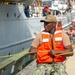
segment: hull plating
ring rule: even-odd
[[[12,5],[6,5],[0,4],[0,56],[4,56],[5,55],[17,53],[23,50],[24,49],[28,48],[29,46],[30,48],[30,45],[36,34],[40,32],[42,30],[43,26],[43,25],[40,24],[40,19],[42,18],[26,18],[26,17],[23,10],[24,8],[21,4],[20,6]],[[2,61],[6,58],[0,58],[0,61]]]

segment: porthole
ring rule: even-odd
[[[9,17],[9,14],[7,12],[7,17]]]
[[[16,13],[14,13],[14,17],[16,17]]]

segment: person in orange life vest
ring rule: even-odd
[[[58,20],[56,27],[56,30],[62,30],[63,28],[62,29],[62,24],[61,20]]]
[[[70,36],[75,36],[75,28],[74,23],[75,22],[71,21],[71,25],[68,33]]]
[[[71,21],[71,24],[72,30],[75,30],[75,26],[73,21]]]
[[[71,36],[75,36],[75,24],[74,23],[75,21],[73,21],[71,25],[72,31],[71,32]]]
[[[37,70],[32,74],[35,75],[44,75],[43,73],[46,73],[48,75],[67,75],[67,73],[66,73],[64,65],[62,65],[64,61],[65,61],[67,56],[72,56],[73,54],[73,50],[72,46],[70,42],[70,40],[68,36],[65,32],[60,30],[61,31],[56,31],[56,27],[57,21],[56,17],[52,15],[47,15],[45,19],[43,20],[41,20],[39,21],[44,23],[45,33],[44,31],[39,33],[40,34],[37,34],[31,45],[29,52],[33,53],[31,54],[36,54],[36,56]],[[35,74],[39,71],[40,74]],[[72,53],[67,53],[70,52]],[[58,55],[61,54],[63,55]],[[42,74],[41,73],[42,71]]]
[[[69,36],[73,36],[72,30],[74,29],[73,22],[72,20],[71,23],[70,29],[66,30],[64,30],[66,34],[67,33]]]

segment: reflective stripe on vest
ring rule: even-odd
[[[50,50],[52,50],[51,39],[51,35],[50,34],[46,32],[42,32],[42,43],[38,48],[37,61],[37,63],[47,63],[52,62],[52,57],[49,53]]]
[[[54,37],[53,43],[54,49],[55,50],[65,50],[63,43],[62,35],[62,31],[60,30],[59,30],[55,32]],[[54,61],[57,62],[61,62],[65,60],[67,58],[63,56],[55,56]]]

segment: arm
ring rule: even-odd
[[[61,51],[63,50],[58,50],[54,51],[56,50],[51,50],[51,53],[54,55],[59,55],[68,56],[72,56],[73,55],[73,51],[72,44],[71,45],[70,40],[68,36],[64,31],[62,34],[63,42],[65,49],[66,50]]]
[[[37,52],[37,48],[36,48],[32,46],[31,46],[29,50],[30,53],[31,51],[31,54],[36,54]]]
[[[36,35],[35,39],[33,41],[29,50],[30,53],[31,51],[31,54],[36,54],[37,52],[37,47],[39,46],[40,42],[40,40],[39,40],[41,36],[40,35],[39,33],[38,35]]]
[[[31,46],[29,50],[31,56],[30,57],[31,60],[35,59],[37,51],[37,49],[35,47]]]
[[[69,45],[65,47],[65,50],[61,51],[62,50],[58,50],[54,51],[56,50],[51,50],[50,53],[55,56],[60,56],[58,55],[67,56],[72,56],[74,54],[73,51],[72,45]]]

